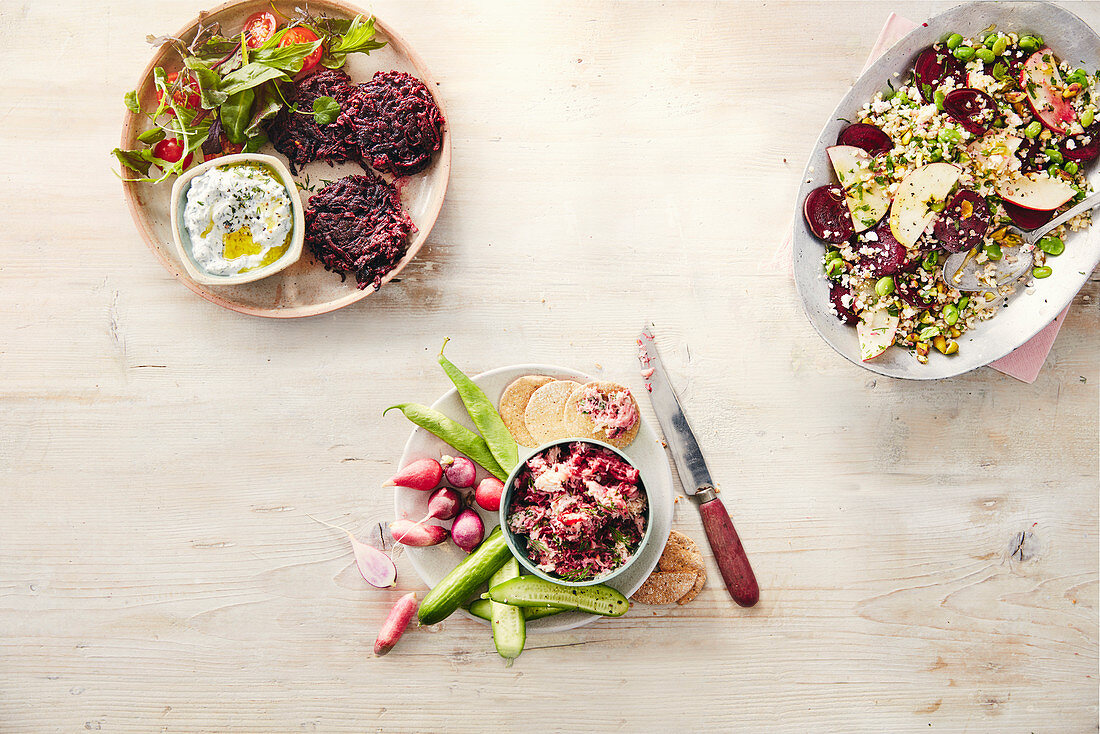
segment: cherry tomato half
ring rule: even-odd
[[[286,31],[280,41],[278,46],[283,47],[294,44],[307,43],[311,43],[318,40],[318,36],[314,32],[307,28],[301,26],[297,26]],[[322,47],[318,46],[316,50],[304,59],[300,74],[305,74],[311,72],[319,63],[323,53]]]
[[[247,46],[254,49],[258,48],[273,36],[277,28],[277,21],[273,13],[266,11],[260,11],[249,16],[246,20],[243,28]]]
[[[183,84],[183,89],[173,92],[173,100],[177,105],[193,109],[199,109],[201,102],[198,82],[193,75],[188,74]],[[173,72],[167,75],[167,82],[170,87],[175,84],[179,76],[179,72]],[[163,96],[158,88],[156,95],[159,106]],[[170,114],[175,114],[170,106],[166,111]]]
[[[171,163],[179,161],[184,149],[183,142],[176,138],[166,138],[156,143],[153,149],[153,155]],[[187,168],[191,163],[193,158],[193,154],[188,154],[183,164],[183,168]]]

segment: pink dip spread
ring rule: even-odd
[[[604,430],[609,438],[616,438],[632,428],[637,423],[639,415],[630,391],[624,388],[605,396],[595,385],[590,385],[585,388],[583,399],[578,404],[578,410],[583,414],[589,416],[597,428]]]
[[[646,527],[646,497],[641,488],[638,471],[613,452],[594,444],[576,442],[553,446],[529,459],[517,477],[512,507],[507,525],[517,536],[526,536],[529,557],[545,572],[571,582],[603,576],[621,565],[638,549]]]

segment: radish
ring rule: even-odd
[[[484,524],[477,512],[471,509],[464,509],[452,523],[451,534],[456,545],[467,553],[472,552],[481,542],[484,537]]]
[[[418,602],[415,592],[411,592],[399,599],[390,612],[381,629],[374,645],[374,653],[379,656],[384,655],[390,651],[400,639],[417,610]]]
[[[504,485],[500,480],[495,477],[487,477],[480,482],[475,491],[475,500],[480,507],[487,511],[494,512],[499,511]]]
[[[470,459],[463,457],[455,457],[444,455],[441,462],[447,480],[454,488],[465,489],[473,486],[476,478],[476,466]]]
[[[429,458],[415,461],[402,468],[398,473],[384,483],[383,487],[394,486],[400,486],[422,491],[431,491],[439,485],[443,474],[443,470],[439,462]]]
[[[442,487],[434,492],[430,497],[428,503],[428,514],[421,522],[431,519],[449,520],[455,517],[462,508],[462,497],[457,490],[446,487]]]
[[[350,531],[307,515],[315,521],[328,527],[342,531],[347,535],[351,544],[357,567],[365,581],[376,588],[389,588],[396,584],[397,572],[396,567],[390,557],[383,551],[373,547],[355,537]]]
[[[404,519],[390,523],[390,529],[396,541],[409,546],[420,547],[434,546],[443,542],[448,536],[448,531],[443,527],[432,525],[425,525]]]

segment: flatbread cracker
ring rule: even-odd
[[[553,380],[535,390],[528,401],[524,415],[524,421],[528,430],[539,445],[553,441],[562,440],[571,436],[563,421],[564,407],[572,392],[580,387],[576,382],[564,380]]]
[[[641,426],[640,410],[635,398],[629,389],[616,383],[604,381],[595,381],[584,385],[570,396],[564,411],[564,425],[571,435],[578,437],[596,439],[610,444],[620,449],[627,448],[635,439]],[[585,390],[593,386],[602,394],[607,395],[624,391],[628,394],[639,416],[632,427],[623,433],[613,438],[609,437],[606,429],[597,426],[590,416],[580,412],[579,407],[585,396]]]
[[[663,571],[684,571],[693,570],[700,571],[705,575],[706,571],[702,554],[697,544],[689,537],[672,529],[667,543],[658,562],[659,569]]]
[[[696,582],[697,574],[693,572],[680,573],[659,571],[652,574],[640,588],[631,596],[632,600],[639,603],[652,605],[665,604],[671,604],[690,592]]]
[[[679,605],[684,605],[695,599],[705,586],[707,574],[702,554],[697,544],[689,537],[674,530],[670,532],[669,538],[658,562],[658,569],[650,578],[660,573],[685,573],[693,575],[693,584],[676,601]]]
[[[695,599],[705,586],[706,580],[707,578],[705,570],[698,572],[697,571],[695,584],[691,590],[687,592],[684,596],[677,600],[677,605],[684,605]]]
[[[537,447],[538,442],[528,429],[525,420],[525,410],[532,395],[539,388],[553,380],[553,378],[543,375],[527,375],[517,379],[507,386],[501,396],[499,403],[499,413],[506,427],[518,444],[527,447]]]

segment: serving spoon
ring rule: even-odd
[[[1095,193],[1040,228],[1027,232],[1011,225],[1006,226],[1007,234],[1017,236],[1022,244],[1015,246],[1002,246],[1003,256],[999,261],[995,261],[997,286],[1016,280],[1032,267],[1034,260],[1034,250],[1037,242],[1046,234],[1075,216],[1100,205],[1100,193]],[[945,261],[940,275],[948,286],[964,292],[990,291],[994,286],[979,280],[979,267],[976,260],[979,248],[952,254]],[[981,270],[985,269],[985,263],[981,263]]]

